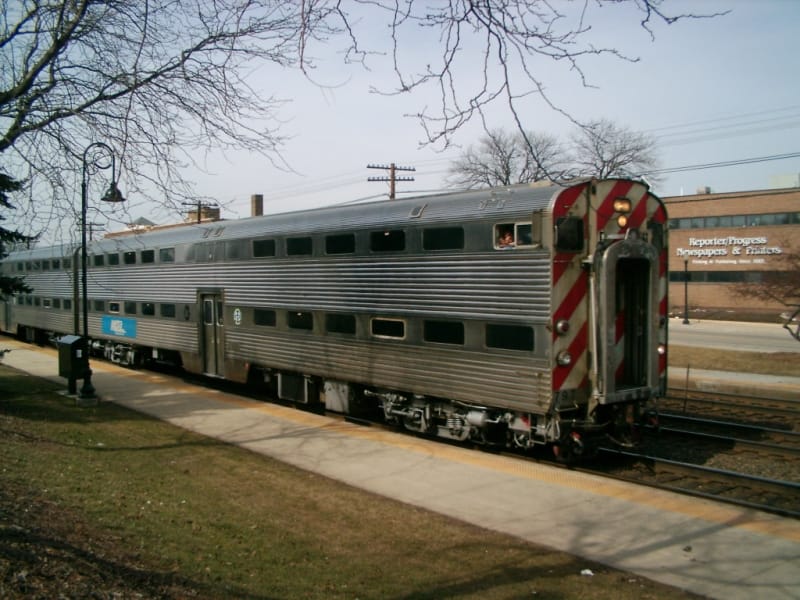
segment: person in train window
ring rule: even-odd
[[[515,242],[513,232],[512,230],[505,230],[501,231],[499,236],[497,246],[502,249],[509,249],[515,247]]]

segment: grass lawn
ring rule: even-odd
[[[0,598],[353,598],[369,599],[514,598],[668,599],[692,597],[681,591],[387,499],[157,421],[107,402],[91,408],[76,409],[74,400],[57,394],[55,385],[0,365]]]

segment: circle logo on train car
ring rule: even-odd
[[[242,321],[242,313],[241,309],[237,308],[233,311],[233,315],[234,323],[236,326],[240,325]]]

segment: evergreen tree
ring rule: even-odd
[[[26,285],[21,277],[11,277],[0,274],[0,300],[4,300],[9,296],[18,293],[27,293],[33,290]],[[8,247],[13,244],[30,242],[34,239],[17,231],[12,231],[0,226],[0,262],[8,256]],[[9,194],[19,190],[23,186],[20,182],[13,179],[0,171],[0,211],[15,208],[9,201]],[[6,218],[0,213],[0,223]]]

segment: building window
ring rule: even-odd
[[[401,339],[405,337],[405,323],[403,320],[395,319],[373,318],[371,322],[371,334],[377,337],[399,338]]]

